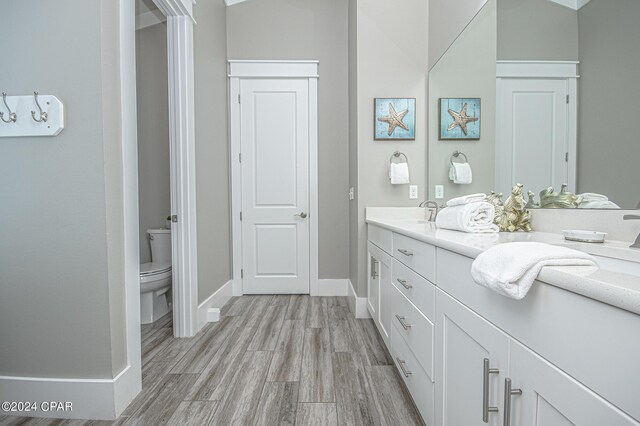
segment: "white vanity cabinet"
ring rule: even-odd
[[[475,284],[470,276],[471,258],[381,227],[369,225],[369,258],[370,268],[368,302],[369,310],[420,413],[428,426],[468,426],[472,425],[533,426],[591,425],[596,426],[640,425],[640,356],[638,340],[640,316],[549,284],[537,282],[523,300],[511,300]]]
[[[506,397],[506,382],[501,386],[505,401],[510,398],[510,420],[503,425],[539,426],[604,425],[611,426],[634,425],[638,423],[568,375],[516,341],[512,339],[510,343],[509,374],[512,388],[517,392],[509,397]],[[606,366],[601,366],[604,375],[606,373]]]
[[[502,395],[502,383],[508,372],[509,337],[504,333],[466,307],[438,289],[436,299],[436,425],[502,425],[503,400]]]
[[[370,229],[370,233],[368,245],[368,281],[367,308],[384,340],[385,344],[389,345],[391,326],[391,272],[392,258],[389,253],[391,250],[391,232],[380,228]]]

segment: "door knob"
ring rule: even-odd
[[[307,213],[303,212],[302,211],[301,213],[294,215],[303,219],[307,218]]]

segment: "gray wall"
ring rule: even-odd
[[[349,180],[348,59],[348,2],[344,0],[260,0],[243,3],[227,8],[227,53],[229,59],[295,59],[318,60],[320,77],[318,89],[319,119],[319,274],[320,278],[347,278],[349,274],[349,202],[347,196]]]
[[[0,281],[3,287],[0,302],[0,375],[73,378],[110,378],[123,367],[124,359],[124,306],[122,258],[122,232],[121,187],[121,170],[112,166],[119,162],[118,79],[118,6],[116,2],[73,0],[54,2],[25,0],[4,8],[0,38],[11,41],[12,47],[4,51],[0,67],[0,87],[11,94],[27,94],[35,90],[60,97],[66,108],[66,129],[56,138],[6,138],[0,142],[0,242]],[[42,41],[55,41],[55,50],[50,44]]]
[[[136,31],[136,49],[138,150],[140,258],[140,263],[151,262],[150,247],[146,229],[164,227],[166,217],[171,213],[169,147],[168,103],[167,31],[166,24],[162,23]]]
[[[366,225],[364,221],[365,208],[376,206],[417,206],[420,200],[409,200],[408,185],[390,185],[388,178],[389,158],[395,150],[403,151],[409,158],[411,183],[419,186],[419,198],[423,199],[425,195],[427,144],[426,98],[427,94],[427,21],[428,17],[427,4],[424,0],[411,0],[400,3],[382,0],[357,1],[357,120],[358,230],[358,279],[354,286],[359,296],[366,296]],[[416,97],[416,141],[373,141],[373,100],[377,97]]]
[[[429,0],[429,14],[428,27],[429,49],[428,56],[429,70],[433,67],[487,1],[488,0]]]
[[[429,199],[435,199],[435,185],[444,185],[444,199],[477,192],[489,192],[494,188],[496,97],[496,0],[489,0],[436,65],[429,74]],[[481,139],[477,141],[439,141],[439,112],[438,99],[445,97],[481,97]],[[460,150],[467,156],[473,172],[473,183],[468,185],[456,185],[448,179],[449,160],[454,150]],[[444,200],[438,200],[441,204]]]
[[[498,60],[578,60],[578,14],[575,10],[559,5],[548,0],[498,0]]]
[[[222,0],[199,1],[194,7],[197,24],[194,28],[195,84],[196,187],[197,207],[198,256],[198,298],[200,304],[231,279],[230,212],[227,101],[226,30],[226,8]]]
[[[640,96],[640,85],[637,80],[640,73],[640,56],[637,51],[640,44],[640,27],[637,21],[640,16],[640,3],[636,0],[592,0],[579,11],[580,68],[579,95],[580,101],[579,116],[578,169],[578,192],[596,192],[605,194],[623,208],[635,208],[640,200],[640,192],[635,187],[640,177],[637,161],[640,157],[640,145],[637,130],[638,125],[636,105]]]

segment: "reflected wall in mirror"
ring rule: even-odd
[[[429,76],[430,110],[437,109],[437,97],[450,96],[459,88],[458,80],[446,79],[479,63],[474,54],[481,51],[485,62],[494,46],[496,66],[493,85],[486,79],[471,79],[463,84],[466,97],[482,90],[484,124],[490,125],[492,106],[496,118],[493,132],[483,130],[478,153],[468,142],[444,143],[431,136],[434,120],[430,117],[429,177],[430,193],[437,184],[445,185],[445,198],[467,193],[495,191],[507,193],[515,183],[522,183],[538,195],[543,192],[548,195],[550,186],[559,193],[564,183],[567,191],[585,195],[577,208],[613,208],[636,209],[640,200],[640,134],[636,112],[640,91],[637,77],[640,73],[640,0],[595,0],[572,2],[561,0],[490,0],[432,70]],[[473,172],[473,184],[457,185],[447,179],[446,165],[450,155],[455,149],[466,153]],[[492,41],[488,25],[493,19],[495,26]],[[478,50],[465,56],[465,48]],[[565,7],[570,3],[579,3],[580,7]]]

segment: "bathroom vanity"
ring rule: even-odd
[[[433,223],[422,220],[416,209],[369,209],[367,213],[368,239],[368,282],[367,307],[406,385],[427,425],[544,425],[638,425],[640,418],[640,277],[592,267],[545,267],[526,297],[519,301],[504,297],[476,284],[470,276],[471,264],[477,255],[494,244],[512,241],[537,241],[562,245],[562,235],[543,232],[482,235],[437,229]]]

